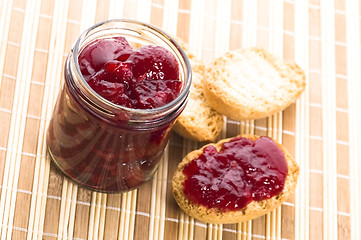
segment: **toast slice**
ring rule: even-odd
[[[188,50],[185,44],[179,40],[177,40],[186,52],[190,61],[192,68],[192,82],[189,99],[186,107],[177,120],[173,128],[176,133],[185,138],[195,141],[214,141],[221,131],[223,126],[223,115],[212,109],[206,100],[203,90],[203,80],[205,72],[205,68],[204,64],[191,53]]]
[[[298,65],[294,63],[287,63],[276,57],[262,48],[253,47],[231,51],[216,59],[206,70],[206,76],[203,81],[205,97],[212,108],[226,116],[235,120],[249,120],[263,118],[283,110],[295,101],[300,95],[305,87],[305,77],[304,73]]]
[[[261,216],[271,211],[281,205],[295,190],[299,171],[299,167],[292,157],[284,147],[284,146],[271,139],[279,148],[284,154],[287,165],[287,175],[285,178],[282,191],[273,197],[257,201],[253,200],[241,209],[231,211],[218,208],[209,208],[203,205],[197,203],[187,198],[184,192],[184,185],[187,177],[183,172],[185,166],[193,160],[197,158],[202,154],[205,147],[213,145],[219,152],[223,143],[230,142],[233,138],[227,138],[229,139],[224,139],[214,144],[209,144],[201,148],[201,149],[190,152],[185,157],[180,163],[173,177],[172,184],[172,189],[174,197],[179,206],[184,212],[197,219],[204,222],[216,224],[235,223],[250,220]],[[238,137],[247,138],[253,142],[260,138],[259,136],[251,135],[239,135]]]

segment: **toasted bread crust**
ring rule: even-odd
[[[192,202],[185,197],[183,188],[183,184],[186,178],[186,177],[183,173],[184,166],[203,153],[203,149],[208,145],[212,145],[216,147],[218,151],[221,149],[222,144],[231,140],[233,138],[228,138],[220,141],[215,144],[209,144],[197,150],[188,153],[179,165],[174,175],[172,183],[172,189],[174,197],[179,206],[184,212],[197,219],[204,222],[216,224],[234,223],[251,220],[269,212],[281,205],[295,190],[299,171],[299,167],[292,157],[284,147],[283,145],[276,142],[280,149],[284,152],[288,167],[288,174],[287,174],[284,187],[281,193],[272,197],[272,198],[260,201],[252,201],[244,208],[238,211],[225,211],[215,208],[209,208]],[[259,136],[251,135],[239,135],[240,137],[244,137],[254,141],[259,138]]]
[[[204,95],[202,82],[205,72],[205,67],[203,63],[187,50],[187,48],[185,44],[179,40],[177,40],[185,51],[186,51],[192,67],[192,82],[189,99],[186,107],[182,113],[178,118],[173,128],[176,133],[185,138],[195,141],[214,141],[221,131],[223,126],[223,115],[211,108]]]
[[[297,99],[305,88],[305,76],[302,70],[297,64],[284,62],[280,59],[261,48],[252,47],[254,48],[241,49],[229,52],[218,58],[207,68],[204,80],[204,93],[207,100],[211,107],[226,116],[235,120],[246,120],[257,119],[269,116],[286,108]]]

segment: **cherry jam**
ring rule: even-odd
[[[218,208],[225,211],[234,210],[240,210],[253,200],[258,201],[270,198],[280,193],[283,189],[288,169],[284,153],[273,140],[267,137],[261,137],[254,141],[246,138],[236,137],[230,141],[223,144],[219,153],[214,146],[208,146],[204,148],[204,152],[197,158],[188,163],[183,170],[183,174],[187,176],[184,185],[184,193],[191,201],[210,208]]]
[[[191,76],[190,66],[186,55],[174,40],[157,28],[139,22],[127,20],[110,20],[94,26],[80,36],[69,55],[65,65],[65,84],[58,97],[49,126],[47,136],[47,143],[49,152],[54,163],[69,177],[76,182],[92,190],[107,192],[122,192],[136,188],[152,177],[158,166],[165,147],[168,141],[172,125],[184,108],[188,99]]]
[[[138,49],[133,49],[124,37],[114,37],[112,38],[105,38],[96,40],[85,47],[79,55],[79,66],[83,76],[93,90],[103,97],[112,102],[129,108],[140,109],[148,109],[160,107],[174,100],[178,95],[182,86],[182,82],[179,78],[179,67],[177,61],[172,53],[163,47],[154,45],[149,45],[143,46]]]

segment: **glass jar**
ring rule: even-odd
[[[168,35],[154,26],[131,20],[109,20],[93,26],[83,33],[76,42],[67,58],[65,65],[65,83],[58,97],[47,134],[47,142],[48,150],[54,162],[63,173],[76,182],[92,190],[107,192],[121,192],[133,189],[150,179],[156,170],[168,140],[172,125],[183,110],[188,100],[191,78],[191,69],[188,58],[180,46]],[[84,79],[79,68],[78,57],[83,48],[88,44],[96,39],[117,36],[124,36],[134,49],[150,44],[162,46],[172,52],[179,64],[179,77],[182,82],[182,88],[180,94],[172,101],[164,106],[152,109],[132,109],[115,104],[98,95],[87,83]]]

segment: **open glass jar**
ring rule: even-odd
[[[47,143],[49,152],[55,164],[69,177],[76,182],[90,189],[105,192],[121,192],[133,189],[150,179],[156,170],[165,147],[168,141],[171,128],[174,122],[186,105],[188,98],[191,81],[191,68],[187,56],[179,45],[167,34],[153,26],[132,20],[110,20],[98,24],[90,28],[79,37],[68,56],[65,66],[65,83],[58,97],[47,134]],[[174,100],[163,106],[152,109],[132,109],[115,104],[98,95],[88,84],[84,79],[79,68],[78,57],[84,47],[96,39],[113,37],[124,36],[134,49],[150,44],[161,46],[169,50],[175,57],[179,65],[179,78],[182,82],[182,87],[180,93]]]

